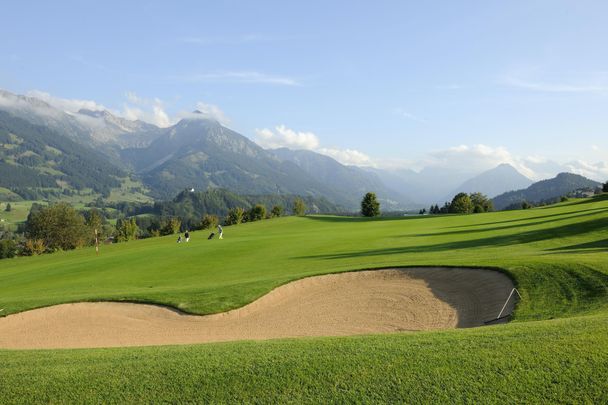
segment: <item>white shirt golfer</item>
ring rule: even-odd
[[[218,239],[223,239],[223,230],[221,226],[221,225],[218,224],[217,228],[218,230],[219,235]]]

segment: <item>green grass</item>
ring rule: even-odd
[[[26,220],[31,208],[33,201],[18,201],[16,202],[10,202],[11,207],[11,211],[7,212],[5,210],[7,204],[6,202],[0,203],[0,220],[5,220],[0,222],[0,226],[4,226],[8,230],[16,231],[18,225]],[[0,263],[0,270],[2,267],[2,263]]]
[[[468,266],[497,268],[511,275],[523,296],[512,323],[502,326],[442,332],[389,334],[363,337],[287,340],[170,347],[55,351],[0,351],[0,402],[169,402],[192,401],[225,402],[370,402],[607,402],[608,358],[608,194],[589,200],[573,200],[553,206],[529,210],[471,215],[368,219],[324,216],[276,219],[225,228],[225,240],[206,241],[207,232],[193,232],[190,244],[176,244],[174,237],[158,238],[103,247],[98,258],[91,249],[0,261],[0,307],[3,315],[41,306],[84,300],[123,300],[162,303],[195,313],[212,313],[244,305],[279,285],[298,278],[323,273],[397,266]]]
[[[370,403],[604,403],[608,400],[606,376],[608,372],[608,316],[600,316],[515,324],[503,326],[428,333],[410,333],[340,338],[320,338],[163,347],[49,351],[0,351],[0,397],[3,403],[170,403],[193,402],[218,403]]]

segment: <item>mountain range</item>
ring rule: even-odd
[[[124,119],[104,110],[81,109],[77,111],[65,111],[35,97],[17,95],[0,89],[0,170],[0,186],[17,192],[25,198],[50,197],[86,189],[107,197],[109,191],[132,183],[137,190],[159,199],[170,199],[186,188],[201,191],[220,188],[241,194],[256,195],[297,195],[316,198],[323,198],[347,210],[358,210],[362,195],[370,190],[376,192],[385,210],[410,210],[449,200],[458,192],[481,192],[491,197],[510,191],[527,188],[533,182],[519,173],[514,167],[504,164],[480,174],[465,167],[460,170],[438,167],[427,167],[418,172],[404,169],[391,170],[343,165],[332,158],[309,150],[264,149],[246,137],[196,111],[170,127],[161,128],[143,121]]]

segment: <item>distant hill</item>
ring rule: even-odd
[[[491,198],[509,191],[524,189],[531,185],[533,181],[521,174],[512,166],[508,164],[502,164],[492,169],[486,171],[468,180],[455,189],[450,195],[446,197],[446,201],[450,199],[459,192],[473,193],[474,192],[480,192]]]
[[[0,187],[5,187],[28,199],[46,198],[50,195],[88,189],[107,196],[113,188],[120,187],[121,183],[119,178],[127,176],[126,172],[112,164],[95,150],[78,143],[71,138],[46,126],[33,124],[0,109]]]
[[[492,199],[495,209],[500,210],[504,209],[510,206],[520,204],[524,201],[532,203],[538,203],[553,200],[577,190],[587,188],[593,189],[599,187],[600,183],[579,175],[570,173],[560,173],[554,179],[543,180],[533,184],[525,189],[504,193]]]
[[[468,170],[455,170],[439,167],[427,167],[419,172],[407,169],[386,170],[386,169],[365,168],[364,170],[370,171],[376,174],[381,180],[385,186],[393,190],[406,197],[409,201],[413,201],[420,208],[436,203],[440,202],[448,196],[457,186],[473,176],[477,174]]]
[[[294,163],[310,175],[335,191],[358,203],[364,194],[371,191],[376,193],[384,209],[403,209],[412,207],[412,201],[384,184],[377,174],[354,166],[345,166],[330,157],[309,150],[291,150],[286,148],[272,150],[273,154],[283,161],[289,161]]]
[[[155,203],[153,213],[162,216],[178,216],[191,227],[199,222],[204,214],[216,215],[221,218],[225,216],[231,208],[240,207],[248,210],[256,204],[263,204],[269,213],[274,205],[283,206],[285,214],[290,214],[295,200],[299,196],[289,195],[241,195],[222,189],[213,189],[202,192],[191,192],[187,190],[181,192],[172,200]],[[307,213],[336,213],[343,212],[340,208],[323,198],[305,197],[303,199],[307,208]]]

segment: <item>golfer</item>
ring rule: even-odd
[[[222,239],[223,239],[223,230],[221,226],[221,225],[218,224],[217,228],[218,230],[219,237],[217,238]]]
[[[186,231],[184,235],[185,237],[185,241],[188,242],[189,242],[190,234],[189,236],[189,231]]]

